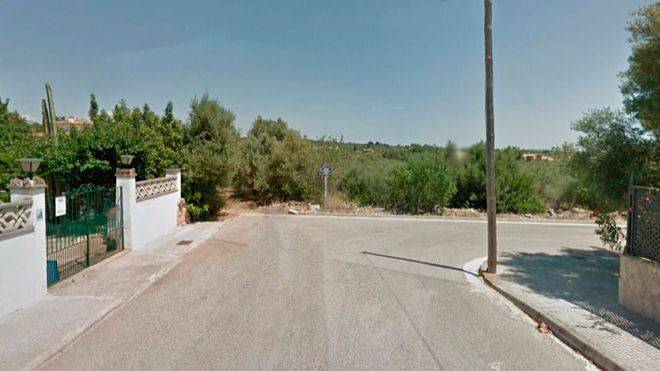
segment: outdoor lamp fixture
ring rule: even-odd
[[[41,159],[35,158],[23,158],[18,160],[22,170],[30,177],[37,171],[42,161]]]
[[[120,156],[120,158],[121,164],[125,166],[126,167],[130,166],[134,158],[134,156],[132,155],[124,154]]]

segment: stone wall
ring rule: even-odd
[[[634,312],[652,319],[660,323],[660,264],[650,260],[624,254],[621,257],[619,281],[619,303]]]

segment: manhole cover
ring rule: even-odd
[[[182,240],[178,242],[177,245],[189,245],[194,241],[190,240]]]

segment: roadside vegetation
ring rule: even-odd
[[[50,192],[59,193],[90,183],[112,186],[121,154],[133,154],[138,180],[162,176],[167,167],[183,168],[183,193],[193,220],[213,219],[226,202],[219,189],[233,187],[238,198],[260,204],[282,201],[322,202],[322,182],[316,171],[322,166],[331,166],[337,171],[330,178],[331,197],[359,205],[383,208],[402,213],[427,213],[444,207],[486,209],[485,145],[481,142],[460,150],[452,141],[443,146],[414,144],[402,146],[377,143],[349,143],[340,138],[309,139],[282,120],[257,117],[248,132],[242,135],[235,126],[235,114],[207,94],[191,100],[189,114],[185,122],[174,117],[172,104],[168,103],[162,115],[153,112],[148,104],[131,108],[121,99],[109,113],[100,109],[95,96],[91,94],[89,116],[92,123],[81,130],[53,130],[52,126],[31,124],[9,108],[9,100],[0,100],[0,201],[8,200],[7,184],[12,176],[22,176],[16,160],[22,157],[39,157],[44,161],[39,173],[48,181]],[[588,208],[600,213],[622,210],[626,207],[628,182],[632,174],[636,184],[654,186],[660,184],[660,75],[657,64],[660,53],[660,4],[655,3],[639,10],[630,26],[632,51],[629,69],[622,73],[625,111],[602,108],[588,111],[571,125],[580,134],[576,143],[534,152],[551,157],[553,161],[523,161],[523,149],[512,147],[497,149],[496,156],[498,212],[535,213],[578,207]],[[49,88],[49,108],[53,94]],[[52,121],[45,115],[44,123]]]

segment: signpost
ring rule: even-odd
[[[324,185],[324,208],[327,208],[327,192],[328,176],[334,173],[334,169],[331,167],[324,166],[319,169],[319,175],[323,175]]]

